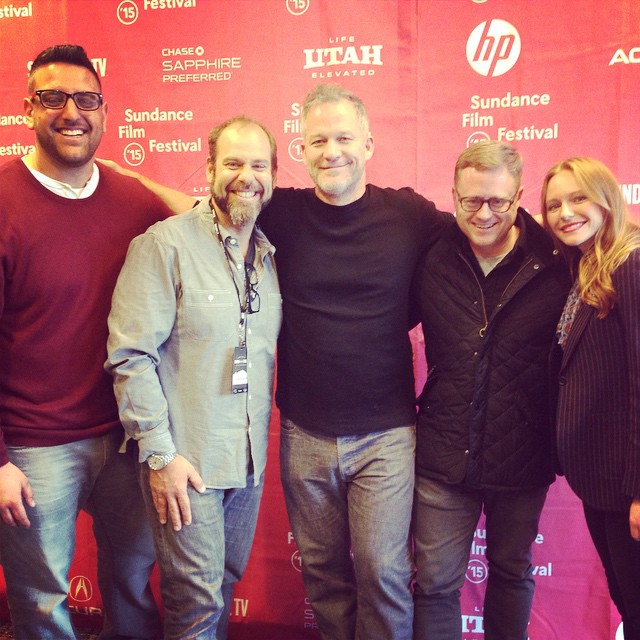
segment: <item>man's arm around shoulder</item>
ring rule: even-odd
[[[128,176],[137,180],[146,188],[153,193],[174,213],[181,213],[190,209],[197,203],[196,199],[188,195],[152,180],[144,175],[125,168],[111,160],[99,159],[99,162],[120,174]]]

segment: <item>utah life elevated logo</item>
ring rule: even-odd
[[[478,73],[484,76],[492,77],[504,74],[514,66],[519,57],[521,49],[521,42],[519,34],[515,27],[508,22],[500,19],[493,19],[479,24],[471,33],[466,44],[466,56],[471,67]]]
[[[376,72],[375,68],[383,66],[382,54],[383,44],[371,45],[356,45],[356,37],[352,35],[329,36],[328,41],[329,46],[322,48],[304,49],[304,70],[311,70],[311,77],[315,79],[335,79],[343,77],[366,76],[373,76]]]

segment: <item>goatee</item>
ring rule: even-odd
[[[259,202],[245,203],[235,200],[230,202],[229,194],[223,197],[214,194],[213,199],[219,210],[228,216],[233,226],[240,228],[254,224],[260,212],[269,202],[270,198]]]
[[[259,211],[256,211],[256,205],[253,203],[249,204],[239,203],[230,203],[228,197],[214,196],[214,200],[220,211],[228,215],[233,226],[238,227],[243,227],[249,224],[253,224],[257,217]]]

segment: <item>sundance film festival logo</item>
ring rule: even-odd
[[[12,3],[0,8],[0,18],[12,18],[33,17],[33,9],[32,2],[28,2],[25,6],[19,6],[12,4]]]
[[[488,567],[481,559],[471,559],[468,564],[466,575],[466,579],[473,584],[479,584],[485,581],[488,576]]]
[[[116,12],[117,17],[120,22],[125,25],[130,25],[136,22],[139,16],[139,11],[136,3],[132,0],[122,0],[118,6]]]
[[[493,19],[480,24],[471,32],[466,45],[466,56],[471,67],[478,73],[484,76],[493,77],[504,74],[512,68],[518,60],[521,49],[521,42],[519,34],[515,27],[508,22],[498,19]]]
[[[93,592],[91,581],[87,577],[79,575],[72,578],[71,583],[70,581],[69,595],[71,599],[77,602],[87,602],[92,598]]]
[[[136,22],[140,14],[138,3],[141,3],[143,10],[168,10],[188,8],[195,8],[198,0],[122,0],[118,5],[116,11],[117,18],[123,25],[130,25]]]
[[[292,555],[291,560],[292,567],[298,572],[302,572],[302,561],[300,553],[297,549]]]
[[[287,9],[291,14],[296,16],[304,14],[308,9],[310,5],[310,0],[285,0]]]

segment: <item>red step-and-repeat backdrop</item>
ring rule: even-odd
[[[606,162],[616,174],[633,216],[640,219],[640,3],[636,0],[373,0],[5,0],[0,0],[0,163],[29,152],[34,138],[21,119],[29,64],[40,50],[54,43],[71,42],[85,46],[101,77],[110,117],[99,153],[196,197],[209,192],[204,172],[209,128],[240,112],[261,119],[274,133],[279,144],[280,186],[310,186],[300,150],[300,103],[306,92],[318,82],[336,82],[358,93],[368,105],[377,150],[368,167],[369,181],[384,186],[411,186],[449,210],[453,166],[461,149],[486,137],[513,142],[525,157],[524,205],[536,213],[542,176],[553,163],[571,155],[592,155]],[[610,604],[602,571],[587,533],[578,501],[561,478],[550,490],[534,551],[537,588],[529,633],[531,640],[620,640],[619,617]],[[255,545],[246,576],[235,592],[230,637],[241,638],[260,623],[264,640],[270,627],[278,640],[317,638],[316,624],[300,579],[300,558],[289,526],[279,483],[277,414],[274,410],[266,485]],[[71,571],[71,605],[83,620],[101,621],[101,601],[96,589],[95,550],[88,517],[80,518],[78,552]],[[485,531],[482,520],[477,527],[463,595],[463,636],[465,640],[483,639],[482,594],[487,574]],[[418,386],[424,378],[424,362],[416,357]],[[419,355],[422,337],[417,331],[412,335]],[[6,605],[0,597],[0,611],[6,617]]]

